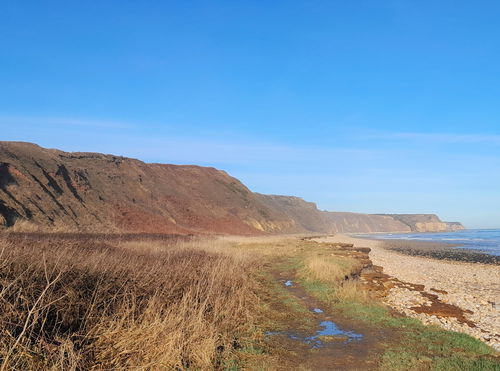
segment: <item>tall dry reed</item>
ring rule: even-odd
[[[359,260],[353,258],[338,256],[331,257],[319,256],[312,256],[305,259],[304,265],[299,274],[306,279],[316,281],[320,281],[329,285],[332,289],[328,294],[330,300],[337,302],[353,301],[366,302],[370,300],[368,293],[361,282],[353,277],[359,272],[362,266]]]
[[[360,267],[359,261],[353,258],[337,256],[332,257],[318,256],[313,256],[305,259],[304,265],[306,270],[311,278],[328,282],[337,282],[349,276],[354,273],[359,271]]]
[[[185,247],[171,239],[151,237],[143,239],[123,237],[117,240],[108,236],[5,235],[0,241],[0,370],[20,369],[27,370],[139,369],[146,370],[171,369],[222,369],[226,361],[233,357],[239,338],[249,332],[253,322],[252,314],[256,304],[254,281],[250,275],[252,261],[193,247]]]

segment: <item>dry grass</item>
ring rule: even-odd
[[[202,248],[193,241],[176,242],[172,239],[156,239],[152,237],[145,241],[124,237],[119,239],[93,236],[56,236],[26,235],[4,236],[0,241],[0,357],[1,370],[16,369],[30,370],[51,369],[77,370],[82,369],[215,369],[222,368],[226,360],[233,358],[239,337],[249,333],[253,323],[252,313],[257,302],[253,278],[250,274],[254,260],[217,252],[221,247],[215,240]]]
[[[289,236],[260,236],[254,237],[230,236],[218,237],[216,241],[216,251],[247,259],[259,259],[263,261],[276,258],[299,258],[302,267],[297,274],[303,278],[310,281],[322,282],[332,289],[329,292],[330,299],[336,302],[353,301],[365,303],[372,300],[369,293],[361,282],[355,278],[362,268],[360,260],[337,253],[332,254],[336,249],[329,244],[324,244],[313,241],[301,235]],[[211,241],[204,240],[199,248],[211,249]],[[199,244],[196,240],[190,243]]]
[[[334,300],[337,302],[352,302],[367,303],[373,300],[372,299],[369,293],[363,285],[363,284],[356,280],[351,280],[347,281],[343,281],[338,283],[334,286]]]
[[[358,260],[352,258],[337,256],[333,257],[317,256],[313,256],[306,259],[304,263],[306,269],[311,277],[311,278],[327,282],[334,283],[349,277],[360,269],[360,264]]]
[[[290,257],[301,255],[317,245],[316,243],[306,242],[301,241],[302,235],[272,235],[268,236],[221,236],[217,237],[217,241],[225,247],[231,247],[231,249],[224,248],[224,251],[234,254],[242,254],[248,257],[259,257],[259,259],[268,259]]]
[[[27,220],[20,220],[16,221],[15,225],[11,226],[9,229],[10,232],[20,232],[31,233],[38,232],[42,229],[41,228],[40,226]]]
[[[361,263],[354,258],[338,256],[323,256],[314,255],[304,259],[304,265],[299,274],[307,280],[325,283],[332,289],[328,291],[328,299],[337,302],[353,301],[365,303],[370,300],[369,294],[360,281],[352,277],[361,270]]]

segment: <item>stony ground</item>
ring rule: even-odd
[[[358,246],[371,247],[370,257],[375,265],[382,266],[385,273],[395,278],[400,283],[392,284],[384,301],[394,309],[409,316],[421,319],[426,324],[436,324],[450,330],[464,332],[481,340],[500,351],[500,266],[475,263],[471,263],[432,259],[405,255],[382,248],[383,242],[375,240],[359,239],[343,235],[326,238],[328,242],[335,242],[352,243]],[[451,313],[449,309],[457,306],[462,310],[455,314]],[[401,281],[412,284],[401,284]]]

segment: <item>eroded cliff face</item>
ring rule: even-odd
[[[410,227],[411,231],[420,232],[436,232],[453,231],[460,230],[464,229],[463,225],[458,222],[445,222],[441,221],[437,215],[433,214],[391,214],[387,216],[389,216],[400,222],[405,224]]]
[[[256,194],[260,201],[270,209],[277,210],[281,213],[287,215],[294,220],[306,230],[311,232],[328,233],[333,232],[332,226],[329,220],[325,218],[322,212],[318,210],[317,205],[314,203],[306,201],[298,197],[290,196],[272,195]]]
[[[252,192],[236,179],[217,169],[194,166],[181,166],[144,163],[140,161],[116,156],[91,153],[70,153],[42,148],[32,144],[1,142],[0,148],[0,222],[7,227],[29,224],[50,230],[87,231],[113,231],[175,233],[193,233],[204,232],[250,234],[262,232],[304,232],[303,228],[288,216],[267,207]]]
[[[69,153],[40,147],[34,144],[18,142],[0,142],[0,226],[7,228],[58,231],[181,233],[221,233],[240,234],[317,232],[321,233],[344,232],[399,232],[442,228],[442,221],[437,220],[399,218],[388,215],[373,215],[349,213],[331,213],[319,211],[315,204],[296,197],[255,194],[239,181],[222,171],[209,167],[149,164],[136,160],[117,156],[92,153]],[[449,227],[454,229],[461,227],[452,223]]]
[[[412,231],[411,227],[401,222],[390,216],[343,212],[324,212],[325,217],[330,223],[331,228],[333,232],[355,233],[359,232],[363,233],[382,232],[397,232],[404,233]]]

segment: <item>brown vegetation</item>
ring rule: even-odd
[[[238,336],[248,333],[253,321],[251,313],[257,302],[253,286],[255,282],[249,274],[252,262],[248,259],[239,259],[224,254],[186,246],[171,237],[163,239],[150,236],[147,244],[134,237],[60,236],[53,238],[17,234],[3,236],[0,241],[0,360],[1,370],[16,369],[131,369],[139,367],[143,369],[221,369],[225,362],[233,357],[238,344]]]
[[[300,365],[312,365],[312,369],[324,369],[334,364],[340,369],[374,369],[381,359],[401,352],[384,353],[386,348],[399,346],[400,331],[414,335],[416,323],[400,318],[394,318],[378,304],[361,271],[373,269],[365,248],[356,248],[349,244],[333,244],[288,237],[240,237],[204,238],[168,235],[24,234],[0,234],[0,370],[130,370],[169,370],[300,369]],[[320,328],[320,321],[333,319],[341,327],[363,335],[363,341],[324,348],[324,352],[286,337],[287,333],[313,334]],[[473,360],[491,351],[471,343],[470,347]],[[277,331],[284,333],[284,339],[264,334]],[[424,341],[423,355],[434,345],[433,339],[428,348]],[[450,355],[447,350],[436,355],[444,359]],[[284,287],[285,280],[293,280],[293,287]],[[320,315],[313,308],[322,308]],[[397,328],[379,328],[390,325]]]

